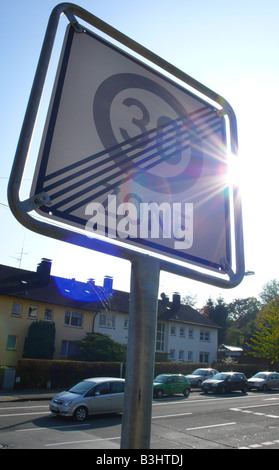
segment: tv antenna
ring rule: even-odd
[[[21,268],[21,264],[23,256],[24,255],[28,254],[28,252],[24,252],[23,249],[24,251],[24,241],[22,247],[22,248],[20,253],[16,253],[20,256],[16,257],[14,256],[10,256],[15,259],[19,262],[19,266],[17,267]]]

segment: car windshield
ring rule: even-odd
[[[206,375],[206,372],[204,370],[200,369],[196,369],[192,374],[193,375]]]
[[[158,375],[154,380],[155,382],[164,383],[166,381],[167,377],[168,376],[162,375]]]
[[[267,378],[267,374],[263,373],[258,373],[254,375],[253,378],[259,378],[263,379]]]
[[[223,380],[227,379],[228,375],[229,374],[219,373],[213,376],[214,380]]]
[[[95,384],[94,382],[88,381],[84,381],[80,382],[69,389],[68,390],[69,392],[82,395],[92,388]]]

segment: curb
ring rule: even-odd
[[[35,392],[33,391],[19,392],[17,393],[5,391],[0,391],[0,403],[11,402],[18,402],[33,401],[48,400],[50,401],[53,397],[53,396],[62,391],[61,389],[59,390],[43,391],[39,391]],[[201,391],[197,389],[192,389],[190,394],[195,393]]]
[[[0,394],[0,403],[9,402],[21,402],[28,401],[51,400],[55,394],[59,393],[62,390],[55,390],[45,392],[47,391],[36,392],[30,391],[14,393],[15,392],[1,391]]]

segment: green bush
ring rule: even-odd
[[[209,364],[199,363],[195,363],[173,362],[168,362],[164,363],[158,362],[156,363],[155,364],[154,377],[155,377],[160,374],[168,373],[173,374],[180,374],[185,375],[190,374],[196,369],[202,367],[210,367],[210,365]]]
[[[4,376],[4,372],[6,368],[7,370],[7,367],[5,366],[0,366],[0,390],[2,387]]]
[[[112,361],[117,362],[124,362],[126,358],[126,346],[115,341],[108,335],[103,334],[99,333],[87,333],[85,337],[81,340],[76,342],[79,348],[79,353],[74,357],[71,358],[74,360],[81,361],[100,362],[98,361],[108,362]]]
[[[64,389],[79,381],[89,377],[101,376],[102,377],[125,377],[125,364],[118,362],[89,362],[29,359],[21,359],[18,361],[17,376],[20,376],[20,382],[16,387],[23,388],[46,388],[48,380],[51,382],[51,387],[57,389]],[[154,371],[154,377],[163,373],[179,373],[185,375],[192,373],[196,368],[205,367],[209,367],[209,364],[197,363],[170,362],[162,363],[156,361]],[[242,372],[249,378],[259,371],[268,369],[264,365],[246,364],[242,364],[230,365],[222,363],[215,363],[214,368],[221,372],[232,370]],[[0,384],[1,382],[1,368],[0,370]]]
[[[28,331],[28,335],[25,343],[23,356],[24,358],[43,359],[52,359],[54,353],[55,347],[55,322],[41,321],[32,322],[30,326]]]
[[[120,377],[121,363],[88,362],[68,361],[51,360],[25,359],[19,359],[17,369],[17,376],[20,376],[20,381],[19,388],[46,388],[48,381],[50,381],[52,388],[59,388],[64,389],[79,381],[89,377],[100,376],[109,376]]]
[[[277,369],[272,367],[267,367],[266,364],[241,364],[227,365],[223,363],[217,364],[217,362],[214,366],[218,371],[222,372],[229,371],[233,371],[240,372],[244,373],[247,378],[249,378],[256,374],[257,372],[262,371],[271,370],[269,371],[274,371]]]

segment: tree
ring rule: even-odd
[[[81,340],[76,342],[79,348],[79,354],[78,354],[71,358],[80,361],[105,362],[125,362],[126,356],[126,346],[119,343],[113,340],[107,335],[99,333],[87,333],[85,338]]]
[[[263,287],[261,292],[259,295],[262,300],[262,304],[266,305],[275,300],[279,295],[279,281],[275,279],[268,281]]]
[[[207,300],[207,301],[205,305],[201,310],[202,315],[208,318],[212,319],[212,317],[214,310],[214,302],[211,297]]]
[[[245,340],[243,332],[235,325],[229,320],[228,323],[224,340],[224,343],[228,345],[237,346],[242,346]]]
[[[228,313],[228,309],[222,297],[219,297],[215,303],[213,301],[210,297],[203,309],[203,315],[210,319],[216,324],[222,328],[218,330],[218,343],[222,345],[225,335],[226,329],[226,325]]]
[[[229,314],[228,316],[230,320],[234,321],[238,328],[246,327],[247,324],[255,319],[261,308],[261,303],[254,297],[250,297],[243,299],[236,299],[228,305]]]
[[[24,349],[23,358],[43,359],[52,359],[55,349],[55,323],[46,321],[42,321],[38,321],[32,322],[29,328],[27,338],[25,342]]]
[[[185,305],[188,305],[192,307],[196,307],[195,306],[197,302],[197,295],[195,294],[189,293],[182,297],[181,303]]]
[[[227,345],[228,344],[238,346],[243,346],[256,330],[256,320],[260,310],[261,306],[261,302],[254,297],[249,297],[244,299],[236,299],[228,305],[228,316],[225,341]]]
[[[251,346],[251,354],[256,357],[263,357],[271,361],[271,363],[279,362],[279,300],[277,299],[266,307],[264,314],[259,322],[259,328],[251,339],[250,348]]]

